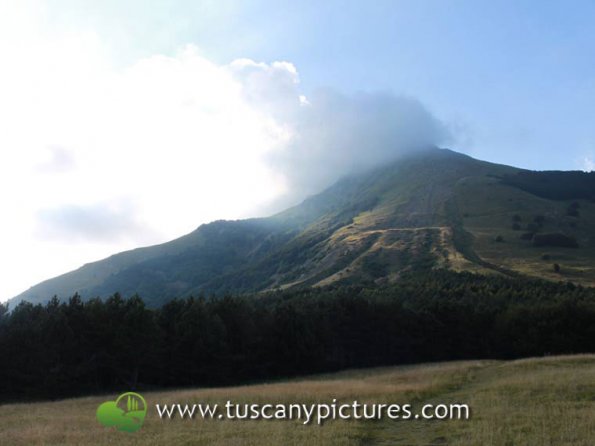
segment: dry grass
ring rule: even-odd
[[[48,403],[0,405],[0,445],[283,445],[430,444],[475,445],[591,445],[595,436],[595,355],[536,359],[508,362],[472,361],[352,371],[278,383],[226,388],[170,391],[144,394],[150,406],[144,428],[133,434],[116,432],[100,426],[95,419],[95,410],[100,403],[115,396],[80,398]],[[472,407],[472,419],[464,421],[337,421],[304,426],[298,421],[218,421],[182,420],[160,421],[155,412],[153,404],[209,402],[223,404],[229,399],[241,403],[301,403],[330,402],[334,397],[343,402],[382,402],[387,403],[464,402]]]

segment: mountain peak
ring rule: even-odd
[[[590,285],[595,283],[592,254],[595,250],[595,207],[586,190],[595,190],[593,177],[574,179],[578,173],[566,173],[573,188],[564,188],[562,196],[557,183],[546,188],[548,173],[528,171],[482,161],[448,149],[429,148],[403,155],[397,160],[342,179],[327,189],[272,217],[234,221],[218,221],[201,226],[188,235],[164,244],[120,253],[34,286],[15,299],[41,302],[55,295],[66,298],[77,292],[85,298],[110,295],[117,291],[125,295],[138,293],[154,306],[172,297],[201,293],[243,292],[305,286],[320,286],[336,283],[380,283],[398,281],[402,274],[418,270],[447,269],[485,274],[530,275],[554,280],[565,279]],[[550,263],[554,260],[565,264],[557,272]],[[570,245],[580,247],[569,250],[561,241],[575,240]]]

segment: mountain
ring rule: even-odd
[[[555,280],[566,280],[586,285],[595,285],[595,173],[571,172],[535,172],[478,160],[450,150],[433,148],[409,155],[365,173],[346,177],[321,193],[292,208],[271,217],[232,221],[216,221],[199,227],[189,234],[164,244],[123,252],[36,285],[13,299],[13,303],[22,300],[42,302],[54,295],[65,299],[77,291],[85,298],[110,295],[117,291],[124,295],[139,294],[152,306],[172,297],[192,294],[259,291],[281,288],[349,283],[365,284],[395,282],[403,273],[441,268],[485,274],[523,275]]]

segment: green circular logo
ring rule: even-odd
[[[139,394],[132,392],[128,392],[121,395],[114,401],[109,401],[102,404],[98,407],[96,414],[97,420],[103,425],[107,427],[116,427],[119,431],[128,432],[134,432],[138,430],[142,427],[147,411],[147,405],[145,399]]]

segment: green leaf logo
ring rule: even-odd
[[[138,430],[142,427],[147,411],[147,405],[145,399],[138,393],[128,392],[121,395],[114,401],[109,401],[102,404],[98,407],[96,414],[97,420],[103,425],[107,427],[116,427],[119,431],[130,432],[134,432]]]

